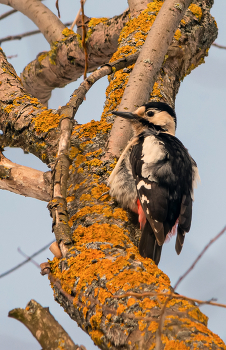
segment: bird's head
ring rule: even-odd
[[[150,102],[140,107],[132,113],[130,112],[114,112],[112,113],[123,118],[129,119],[131,121],[136,132],[140,132],[146,128],[151,128],[155,127],[156,129],[170,134],[174,136],[176,127],[177,120],[176,119],[176,115],[174,111],[168,104],[161,102]]]

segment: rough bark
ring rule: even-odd
[[[133,112],[138,107],[148,102],[156,79],[156,76],[163,62],[169,46],[172,40],[176,30],[187,9],[191,2],[191,0],[182,1],[176,5],[174,0],[169,0],[164,2],[155,21],[148,34],[140,52],[139,57],[131,73],[120,104],[118,109],[121,111],[129,111]],[[108,143],[109,151],[113,156],[119,157],[122,151],[125,147],[130,138],[131,131],[130,122],[122,118],[119,117],[115,120]]]
[[[50,199],[51,187],[50,185],[51,181],[51,177],[50,172],[43,172],[24,166],[14,163],[5,157],[0,153],[0,189],[9,191],[18,194],[38,199],[38,200],[47,201],[47,203]]]
[[[2,50],[0,49],[0,105],[1,109],[0,118],[0,128],[3,132],[3,135],[0,135],[0,146],[3,148],[7,146],[18,147],[22,148],[23,150],[34,154],[50,166],[53,161],[54,163],[59,137],[59,124],[61,117],[58,115],[56,110],[47,110],[38,100],[27,93],[11,64],[9,64]]]
[[[139,299],[127,296],[122,299],[115,298],[128,291],[166,293],[171,290],[169,278],[149,259],[144,259],[139,255],[137,247],[140,234],[136,215],[121,209],[107,193],[106,181],[116,162],[116,159],[103,160],[106,153],[106,144],[113,120],[111,113],[119,104],[133,66],[130,66],[112,74],[108,89],[106,105],[100,122],[92,121],[84,125],[74,125],[71,140],[69,175],[67,194],[67,207],[74,246],[67,253],[65,260],[55,258],[50,262],[51,268],[50,280],[54,289],[54,297],[61,304],[72,319],[76,321],[83,330],[87,332],[101,349],[154,349],[156,345],[156,336],[163,307],[167,297],[160,295]],[[159,73],[151,95],[152,99],[165,101],[173,105],[182,78],[202,62],[208,48],[215,38],[217,31],[213,19],[208,12],[212,1],[204,0],[189,9],[186,13],[172,42]],[[192,301],[173,299],[166,306],[161,339],[162,343],[161,348],[166,350],[173,349],[225,349],[223,342],[207,328],[207,319]],[[139,51],[163,2],[155,0],[138,16],[131,19],[123,29],[119,39],[120,45],[113,57],[112,61]],[[6,106],[0,123],[4,128],[4,136],[9,135],[18,115],[18,110],[14,108],[6,113]],[[31,138],[37,132],[30,122]],[[20,128],[21,140],[27,136]],[[43,134],[44,143],[48,142],[48,137]],[[9,81],[3,80],[4,87]],[[6,73],[2,68],[3,79]],[[3,97],[3,106],[7,105]]]
[[[147,0],[128,0],[129,10],[130,8],[130,14],[131,12],[132,16],[134,16],[138,13],[139,13],[147,7],[147,4],[150,2]]]
[[[56,41],[63,39],[62,31],[66,28],[59,19],[39,0],[0,0],[0,3],[8,5],[21,12],[33,21],[37,26],[43,34],[47,41],[51,44]]]
[[[81,44],[81,36],[66,28],[63,32],[64,39],[53,44],[50,51],[46,53],[42,53],[24,69],[21,78],[23,85],[29,93],[38,98],[42,103],[46,104],[51,95],[51,91],[57,87],[62,87],[73,81],[77,80],[84,73],[84,51]],[[94,18],[89,22],[87,35],[88,67],[89,65],[88,73],[109,61],[112,55],[117,50],[118,38],[121,30],[128,20],[128,10],[121,15],[113,17],[112,19],[103,18],[98,20]]]
[[[79,349],[79,346],[74,344],[72,340],[59,323],[55,319],[51,314],[48,307],[43,308],[41,305],[34,300],[31,300],[27,305],[25,309],[20,308],[14,309],[9,312],[8,316],[17,320],[24,324],[28,328],[32,334],[37,340],[44,350],[53,350],[60,349],[75,350]]]

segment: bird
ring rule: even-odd
[[[139,245],[139,252],[142,257],[152,259],[158,265],[160,260],[162,248],[167,236],[177,233],[175,247],[176,252],[179,256],[183,246],[185,235],[190,229],[192,216],[193,192],[200,178],[197,165],[183,144],[175,135],[177,120],[175,111],[166,102],[150,102],[143,105],[133,112],[124,112],[114,111],[113,114],[129,120],[133,128],[133,136],[126,146],[108,180],[109,190],[110,195],[124,208],[128,208],[138,214],[138,220],[140,224],[141,234]]]

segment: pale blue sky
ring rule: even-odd
[[[159,267],[168,274],[173,285],[179,276],[187,269],[202,249],[226,224],[225,213],[225,170],[226,170],[224,153],[226,144],[225,138],[226,124],[224,105],[226,94],[225,75],[226,51],[211,47],[205,64],[200,66],[184,79],[176,100],[176,111],[178,119],[177,137],[182,141],[198,164],[201,179],[201,183],[195,193],[192,228],[186,238],[183,250],[179,258],[174,251],[174,239],[164,246],[161,261]],[[0,325],[0,340],[2,350],[39,350],[40,346],[26,328],[17,321],[7,318],[8,311],[16,307],[25,307],[29,300],[33,299],[45,306],[49,306],[50,310],[76,343],[85,345],[88,350],[95,349],[92,340],[81,330],[77,326],[54,300],[47,277],[42,277],[34,264],[28,264],[0,281]],[[0,205],[0,230],[2,238],[0,250],[0,274],[20,262],[24,259],[17,251],[18,246],[27,254],[31,254],[54,239],[51,229],[51,220],[45,203],[1,190]],[[226,234],[212,246],[195,268],[179,287],[178,292],[194,298],[205,299],[218,298],[219,302],[226,303],[225,291],[226,287],[225,267],[226,259],[225,249],[226,243]],[[41,34],[18,41],[3,43],[2,47],[7,56],[18,54],[17,58],[10,60],[19,75],[25,65],[35,58],[38,53],[49,49],[49,46]],[[106,78],[96,84],[87,95],[87,99],[78,111],[77,120],[81,123],[100,118],[105,98],[105,90],[107,86]],[[97,17],[117,15],[127,8],[127,0],[99,0],[95,1],[87,0],[85,8],[86,14],[91,17]],[[35,25],[23,15],[17,13],[0,22],[0,37],[16,34],[35,29]],[[226,310],[209,306],[200,308],[209,316],[209,328],[226,341]],[[218,44],[226,45],[226,2],[217,1],[212,10],[219,28]],[[47,167],[32,155],[24,155],[22,151],[13,149],[4,153],[12,161],[45,171]],[[54,109],[67,102],[71,94],[81,80],[53,92],[49,106]],[[73,20],[80,6],[80,0],[59,2],[63,22]],[[38,264],[45,261],[53,255],[47,250],[36,258]],[[56,13],[55,2],[48,0],[44,2]],[[0,14],[8,10],[8,6],[0,5]]]

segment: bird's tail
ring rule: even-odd
[[[146,220],[146,222],[142,230],[142,233],[139,245],[139,251],[141,256],[151,258],[158,266],[159,261],[160,261],[162,246],[159,246],[156,240],[154,233],[148,220]]]

